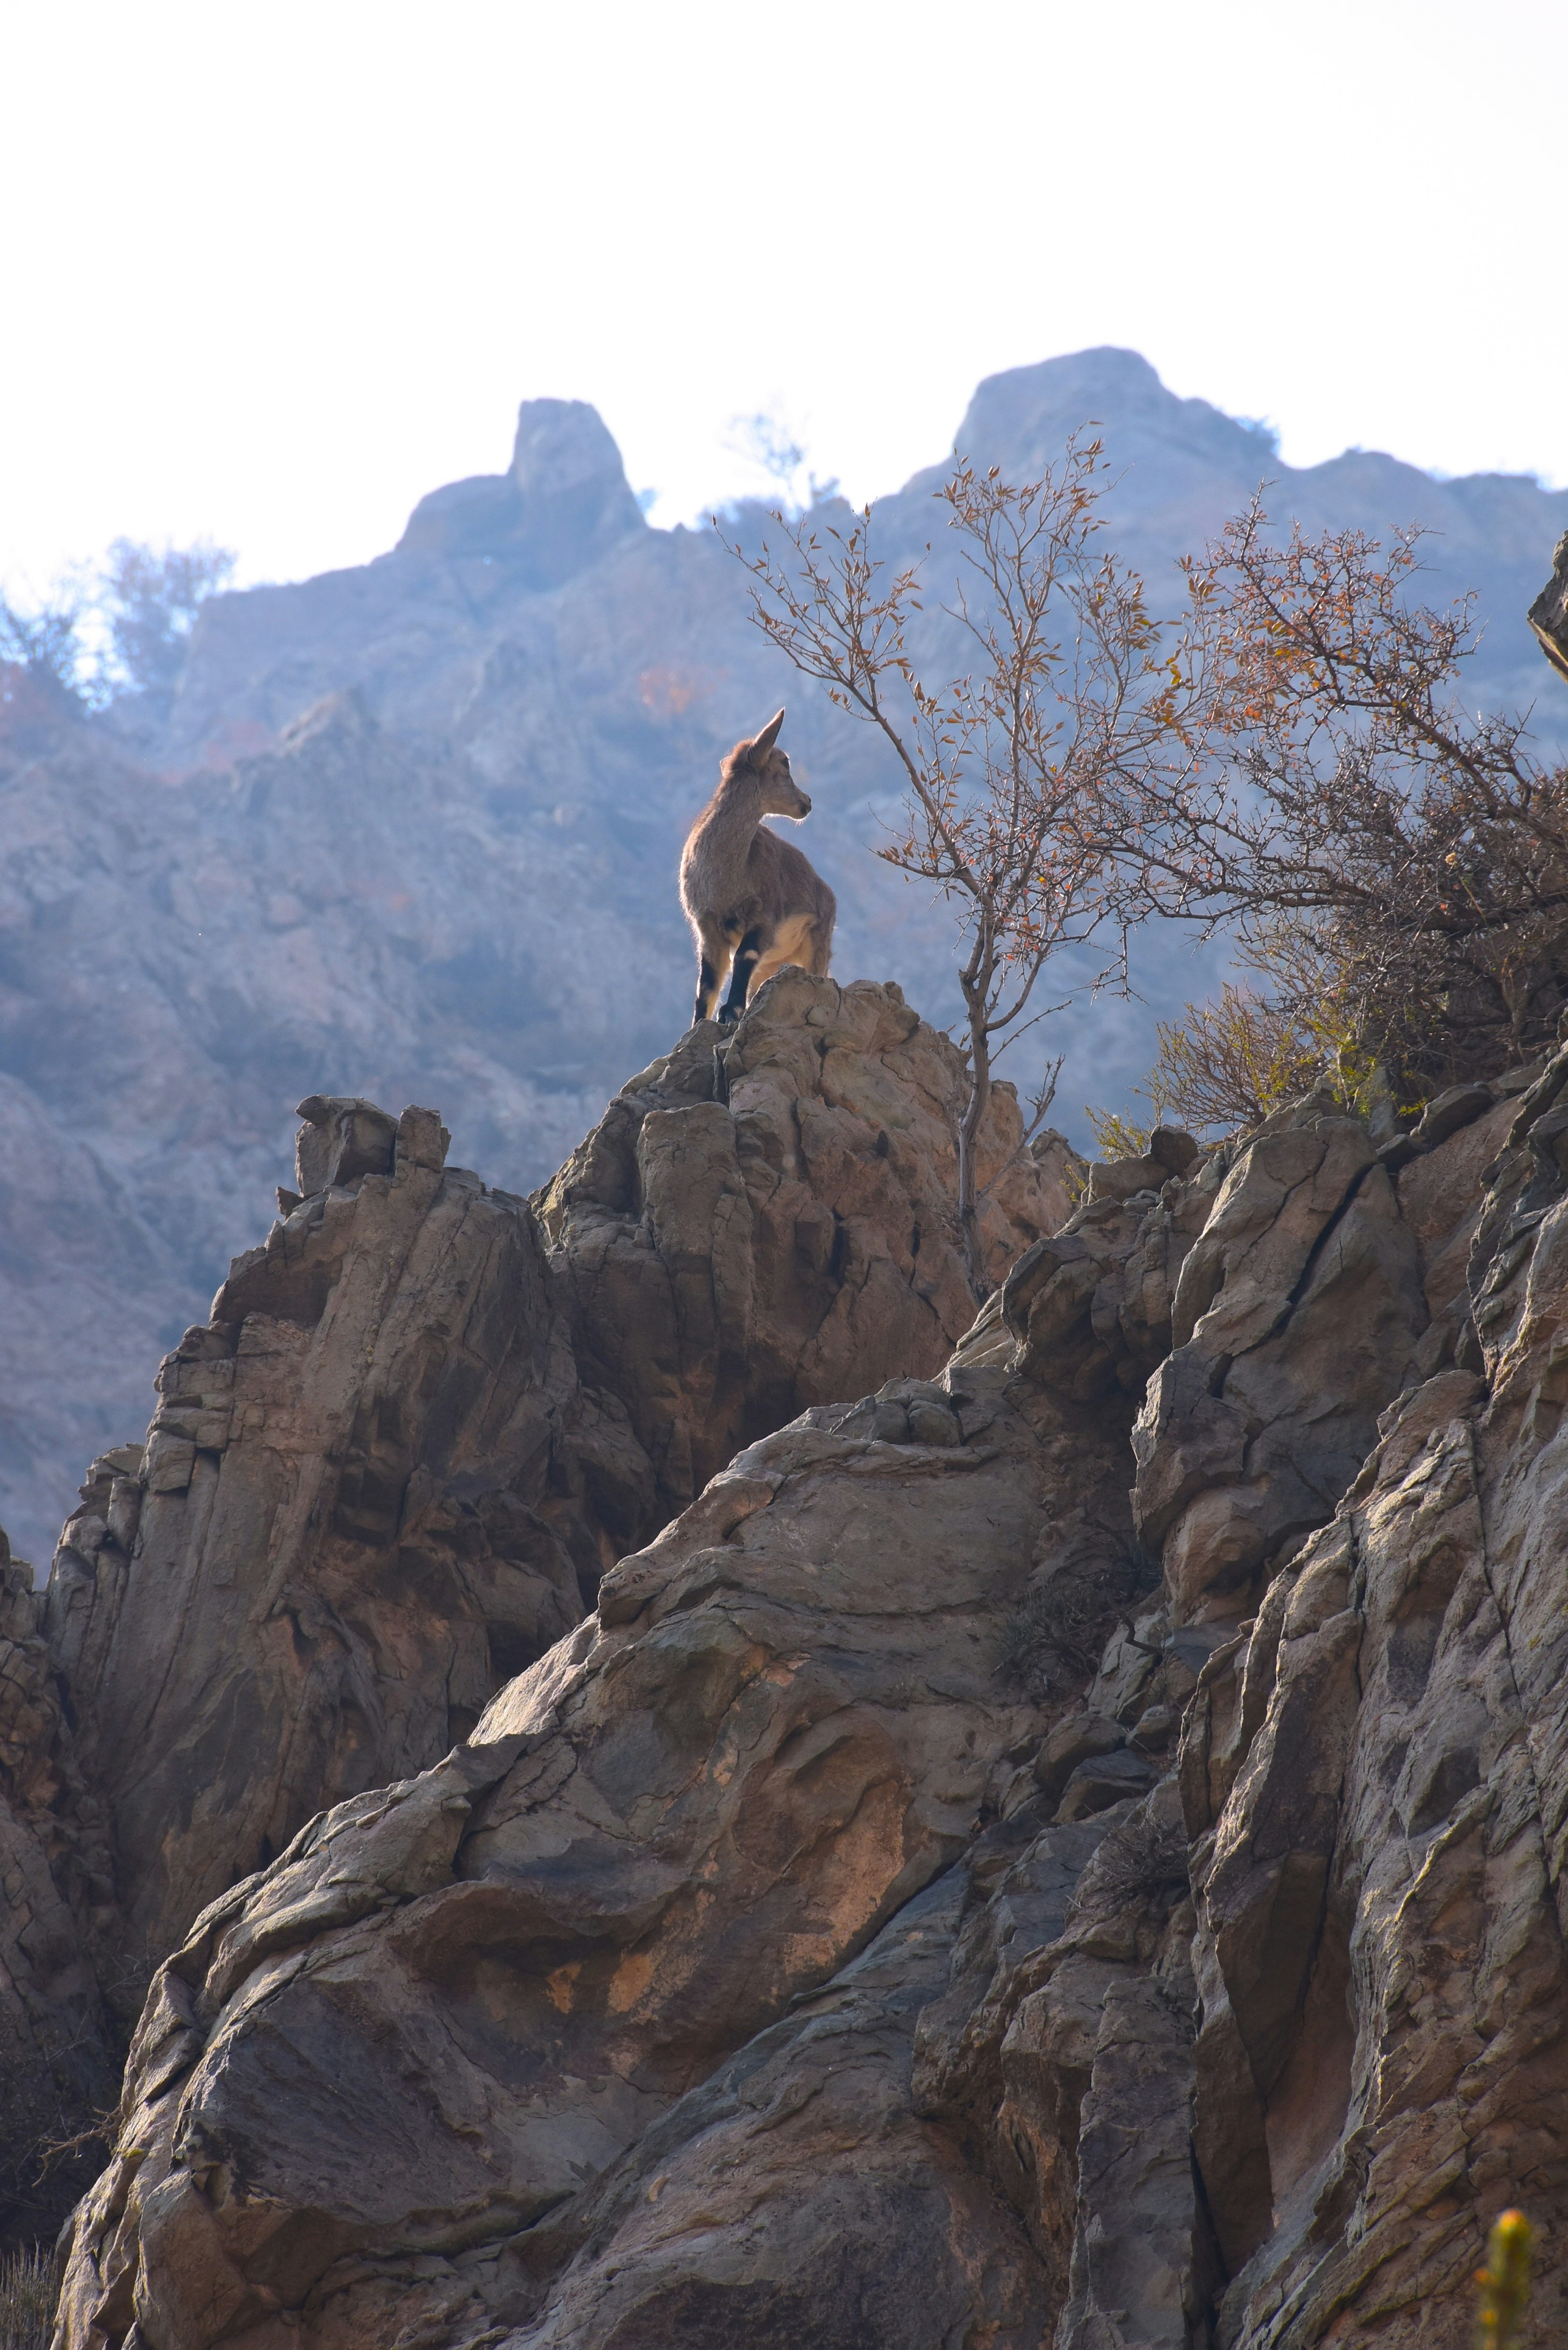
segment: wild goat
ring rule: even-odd
[[[800,850],[761,825],[761,817],[771,814],[802,821],[813,805],[792,777],[788,756],[775,747],[784,713],[782,709],[753,740],[738,743],[722,764],[719,786],[687,837],[680,866],[680,900],[695,936],[700,964],[694,1018],[708,1019],[732,962],[731,987],[719,1016],[723,1024],[737,1020],[750,995],[785,964],[796,964],[817,975],[827,973],[836,913],[835,897]]]

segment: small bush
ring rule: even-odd
[[[1330,1039],[1289,1004],[1269,999],[1247,984],[1224,983],[1218,1002],[1187,1006],[1182,1021],[1158,1024],[1159,1053],[1147,1087],[1159,1094],[1181,1124],[1197,1132],[1217,1128],[1228,1131],[1259,1123],[1282,1103],[1309,1090],[1334,1050]]]
[[[0,2252],[0,2350],[47,2350],[53,2321],[56,2294],[52,2259],[42,2245]]]
[[[1032,1587],[1002,1628],[998,1663],[1002,1675],[1041,1698],[1093,1675],[1116,1621],[1157,1587],[1159,1570],[1137,1554],[1063,1570]]]
[[[1345,1107],[1364,1117],[1389,1088],[1384,1064],[1372,1043],[1355,973],[1311,932],[1280,922],[1251,941],[1245,956],[1263,984],[1225,982],[1217,1001],[1186,1006],[1179,1021],[1158,1023],[1158,1053],[1154,1067],[1136,1094],[1150,1106],[1149,1127],[1167,1119],[1196,1134],[1244,1132],[1325,1079]],[[1132,1115],[1089,1110],[1089,1119],[1105,1156],[1129,1156],[1146,1147],[1147,1129]]]
[[[1158,1918],[1167,1917],[1189,1892],[1189,1847],[1179,1812],[1173,1816],[1160,1808],[1145,1805],[1114,1829],[1086,1866],[1075,1896],[1075,1907],[1082,1915],[1110,1918],[1135,1905]]]
[[[1086,1108],[1086,1115],[1101,1159],[1111,1160],[1144,1156],[1147,1151],[1151,1125],[1158,1122],[1158,1111],[1148,1126],[1138,1125],[1129,1115],[1098,1109],[1091,1106]]]

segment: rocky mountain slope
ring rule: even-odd
[[[203,1314],[230,1253],[268,1201],[296,1101],[311,1094],[440,1102],[462,1159],[523,1191],[564,1159],[629,1066],[654,1058],[686,1017],[691,976],[672,882],[680,839],[729,744],[784,700],[792,751],[816,799],[805,843],[839,895],[839,969],[893,978],[940,1023],[952,1009],[945,920],[870,855],[894,785],[868,737],[794,681],[746,621],[742,575],[711,532],[649,529],[599,420],[579,404],[535,401],[523,411],[511,469],[422,500],[397,549],[359,569],[217,598],[200,620],[167,724],[83,723],[7,671],[0,687],[0,1513],[22,1551],[42,1559],[84,1460],[145,1420],[145,1365]],[[1098,419],[1118,478],[1110,504],[1116,539],[1164,593],[1174,564],[1272,476],[1275,509],[1315,525],[1429,523],[1440,591],[1477,588],[1489,629],[1475,680],[1482,697],[1528,702],[1543,674],[1523,617],[1568,507],[1526,478],[1442,481],[1366,452],[1308,469],[1281,467],[1265,437],[1198,400],[1176,399],[1133,353],[1099,350],[1012,371],[981,386],[956,437],[964,452],[1023,473],[1050,462],[1068,432]],[[1143,1006],[1080,1003],[1053,1024],[1068,1057],[1060,1113],[1071,1128],[1085,1098],[1116,1100],[1147,1064],[1152,1016],[1209,984],[1180,941],[1143,941]],[[930,537],[932,473],[877,504],[877,531],[888,556],[914,556]]]
[[[1565,2268],[1562,1418],[1568,1397],[1568,1052],[1436,1100],[1412,1132],[1372,1131],[1324,1091],[1218,1149],[1162,1131],[1145,1158],[1095,1168],[1075,1208],[1064,1148],[1015,1157],[1012,1105],[998,1103],[988,1242],[1002,1284],[972,1324],[956,1276],[948,1129],[955,1057],[891,990],[784,974],[728,1041],[699,1029],[634,1082],[533,1204],[450,1169],[435,1114],[313,1101],[279,1220],[165,1365],[150,1440],[95,1465],[45,1596],[9,1587],[1,1656],[6,2083],[101,2084],[151,1966],[108,2164],[72,2220],[62,2311],[63,2350],[282,2350],[813,2344],[815,2348],[1461,2342],[1485,2226],[1516,2202],[1541,2231],[1530,2340],[1561,2329]]]

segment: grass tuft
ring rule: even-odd
[[[33,2246],[0,2252],[0,2350],[47,2350],[52,2326],[56,2294],[52,2257],[45,2246]]]

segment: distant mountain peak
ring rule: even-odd
[[[521,403],[510,476],[523,496],[553,495],[592,488],[609,504],[621,497],[631,498],[618,447],[596,408],[583,400],[541,398]]]
[[[595,408],[580,400],[537,399],[521,404],[511,470],[504,475],[473,477],[443,486],[419,501],[397,550],[400,555],[474,560],[504,566],[539,586],[556,586],[647,525],[627,479],[618,446]]]
[[[1106,429],[1108,451],[1114,460],[1134,461],[1141,450],[1158,447],[1167,459],[1178,449],[1189,458],[1255,479],[1261,434],[1252,421],[1232,417],[1204,399],[1182,397],[1167,388],[1154,366],[1137,351],[1115,346],[1100,346],[998,372],[981,381],[954,438],[955,453],[978,463],[1006,462],[1012,469],[1043,469],[1058,459],[1067,435],[1089,427]]]

